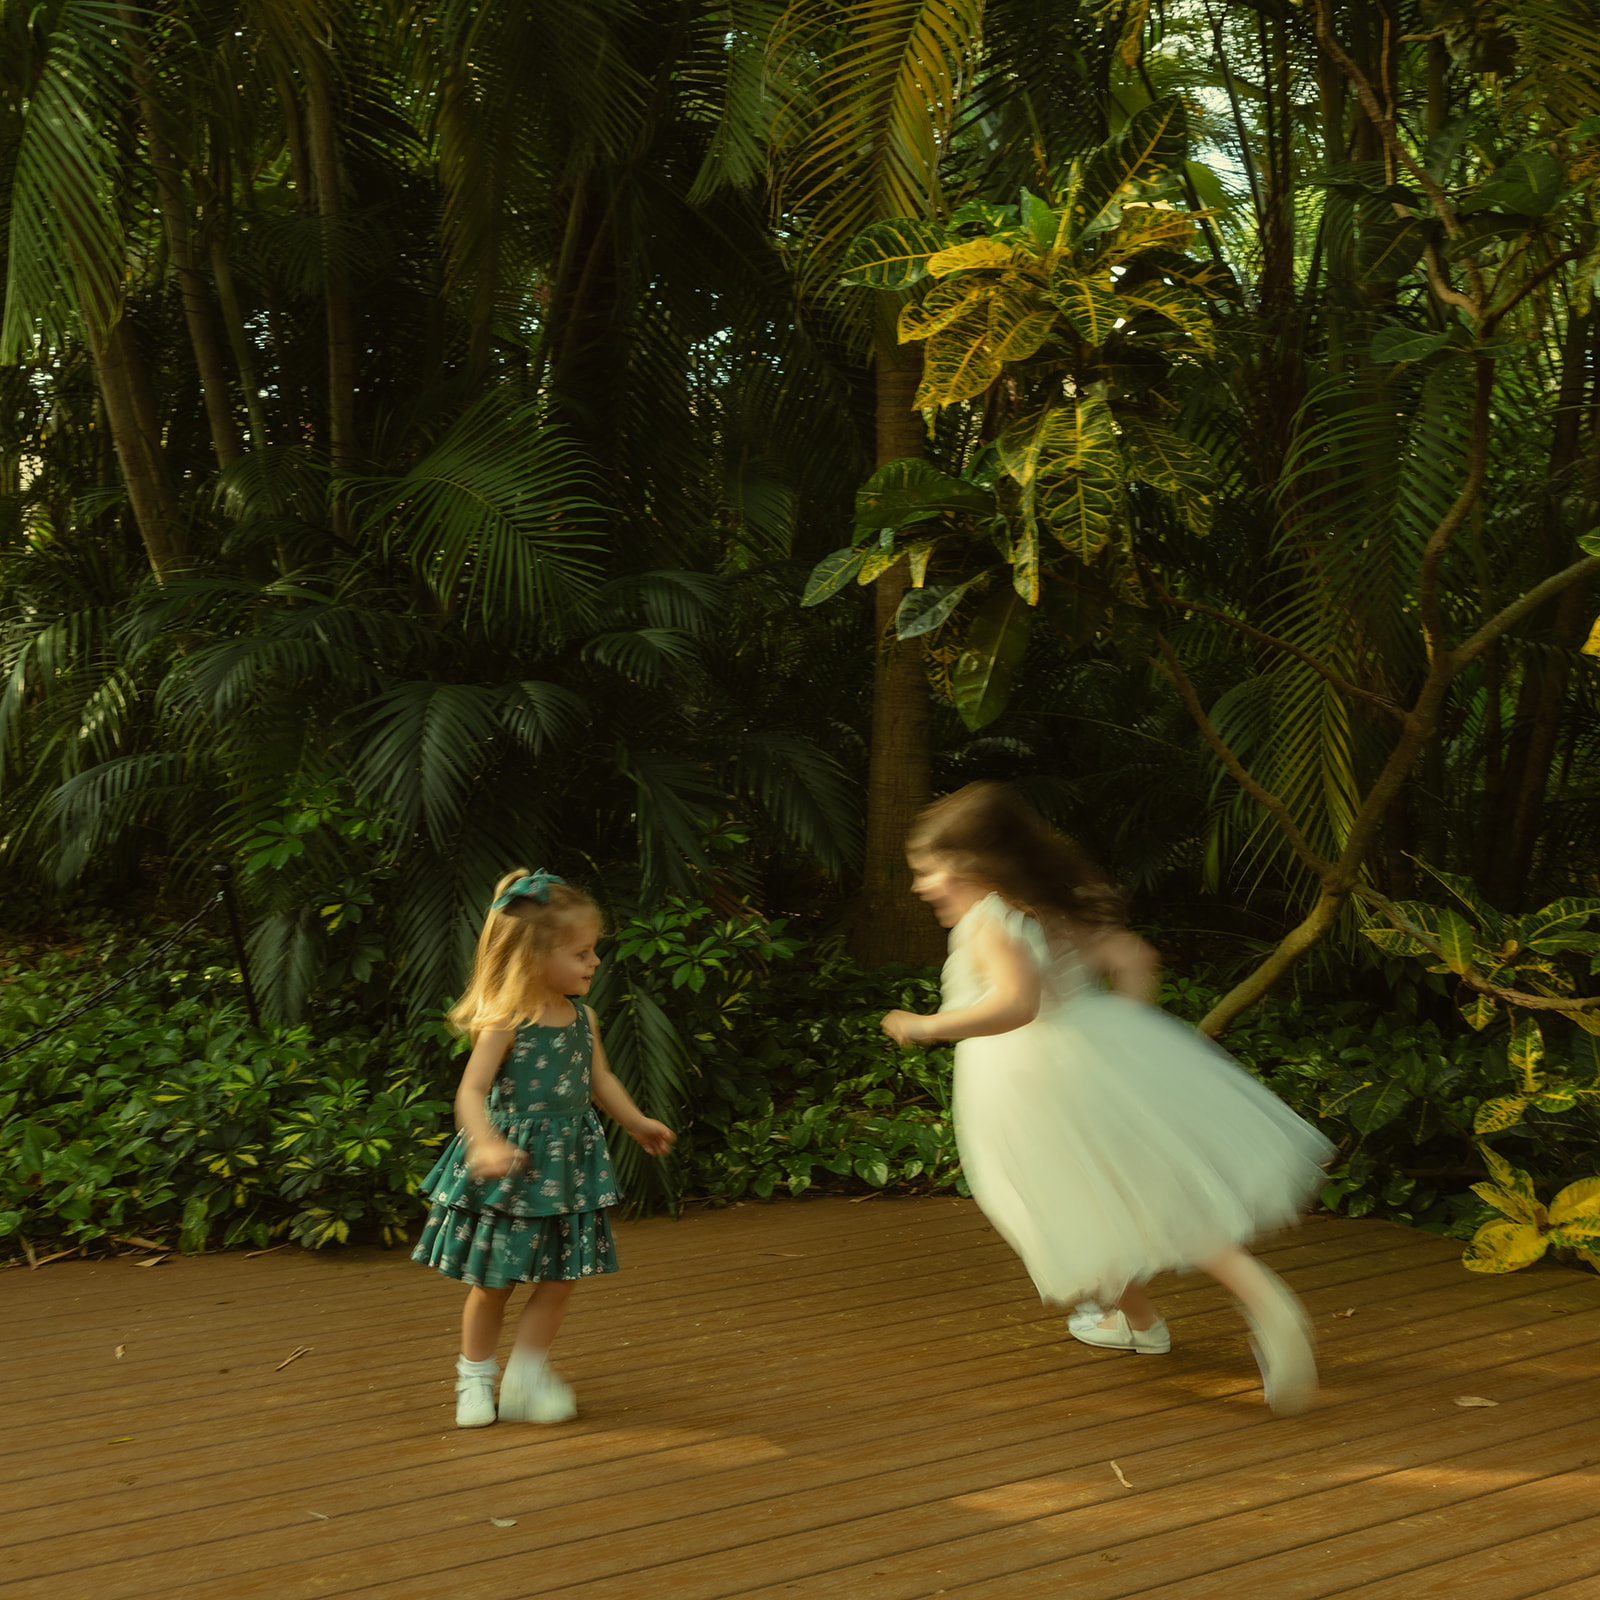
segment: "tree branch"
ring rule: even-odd
[[[1486,479],[1494,371],[1494,362],[1481,356],[1475,359],[1476,379],[1472,419],[1472,436],[1466,479],[1454,503],[1429,538],[1420,563],[1418,583],[1419,610],[1426,649],[1430,664],[1444,651],[1445,624],[1438,593],[1438,571],[1450,542],[1474,505]]]
[[[1161,603],[1173,608],[1187,610],[1213,618],[1263,644],[1289,654],[1317,673],[1341,692],[1366,702],[1400,720],[1404,721],[1405,711],[1388,697],[1363,689],[1303,649],[1209,605],[1187,599],[1177,599],[1167,592],[1158,577],[1150,576]]]
[[[1303,836],[1284,802],[1267,790],[1253,778],[1214,728],[1193,686],[1164,635],[1158,632],[1156,640],[1163,664],[1203,737],[1235,780],[1275,818],[1291,847],[1304,864],[1324,880],[1332,870],[1332,866],[1313,851]]]
[[[1587,556],[1545,579],[1518,599],[1508,604],[1452,652],[1458,670],[1495,642],[1517,622],[1573,583],[1600,571],[1600,556]]]

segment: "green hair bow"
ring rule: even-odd
[[[518,878],[492,902],[491,911],[502,911],[514,900],[530,898],[541,904],[547,904],[549,900],[549,889],[552,884],[564,884],[565,880],[541,869],[532,874]]]

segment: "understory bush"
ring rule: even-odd
[[[448,1131],[445,1103],[414,1068],[399,1064],[389,1043],[358,1031],[316,1039],[306,1026],[258,1030],[249,1024],[238,1001],[227,994],[230,972],[190,950],[191,959],[140,977],[85,1015],[0,1064],[0,1240],[91,1245],[137,1234],[188,1250],[290,1237],[310,1247],[345,1241],[355,1231],[397,1242],[417,1215],[416,1186]],[[66,1014],[73,1002],[143,954],[108,939],[63,950],[0,951],[0,1055]]]

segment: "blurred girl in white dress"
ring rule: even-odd
[[[1121,925],[1122,898],[1104,875],[1005,786],[979,782],[924,810],[907,845],[917,893],[951,931],[942,1009],[932,1016],[890,1011],[882,1026],[900,1044],[956,1040],[954,1122],[964,1173],[979,1207],[1021,1258],[1045,1302],[1068,1304],[1090,1297],[1107,1307],[1068,1318],[1068,1331],[1083,1344],[1147,1354],[1167,1353],[1171,1340],[1144,1286],[1159,1272],[1199,1267],[1235,1294],[1250,1324],[1269,1406],[1280,1416],[1304,1411],[1315,1396],[1316,1372],[1309,1325],[1293,1293],[1244,1248],[1255,1237],[1290,1224],[1320,1182],[1333,1146],[1203,1036],[1154,1007],[1158,958],[1148,944]]]

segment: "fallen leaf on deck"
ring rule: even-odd
[[[307,1514],[320,1520],[331,1520],[329,1515],[307,1510]]]
[[[303,1347],[297,1346],[285,1360],[277,1365],[273,1370],[280,1371],[289,1364],[305,1354],[310,1353],[312,1347]]]
[[[133,1442],[133,1436],[122,1436],[106,1441],[111,1445]]]
[[[1353,1317],[1356,1313],[1356,1308],[1350,1308],[1340,1312],[1332,1313],[1336,1319]]]
[[[46,1264],[77,1254],[82,1246],[75,1246],[66,1250],[42,1257],[34,1258],[33,1253],[29,1251],[31,1267],[35,1270]]]
[[[243,1258],[250,1259],[280,1250],[288,1247],[294,1241],[286,1241],[277,1245],[247,1252]]]
[[[516,1525],[516,1519],[492,1518],[490,1520],[492,1525],[501,1528],[512,1527]]]
[[[1119,1483],[1126,1489],[1132,1489],[1133,1485],[1128,1481],[1118,1463],[1112,1460],[1109,1464]]]
[[[1464,1408],[1496,1407],[1500,1402],[1480,1396],[1467,1395],[1455,1397],[1454,1404]]]
[[[149,1256],[146,1259],[135,1262],[134,1265],[141,1268],[149,1267],[159,1264],[168,1258],[168,1254]]]
[[[120,1344],[115,1347],[114,1358],[119,1360],[123,1358],[125,1351],[126,1345]]]
[[[138,1235],[130,1236],[114,1236],[116,1242],[154,1251],[165,1251],[167,1247],[159,1242],[150,1240]]]

